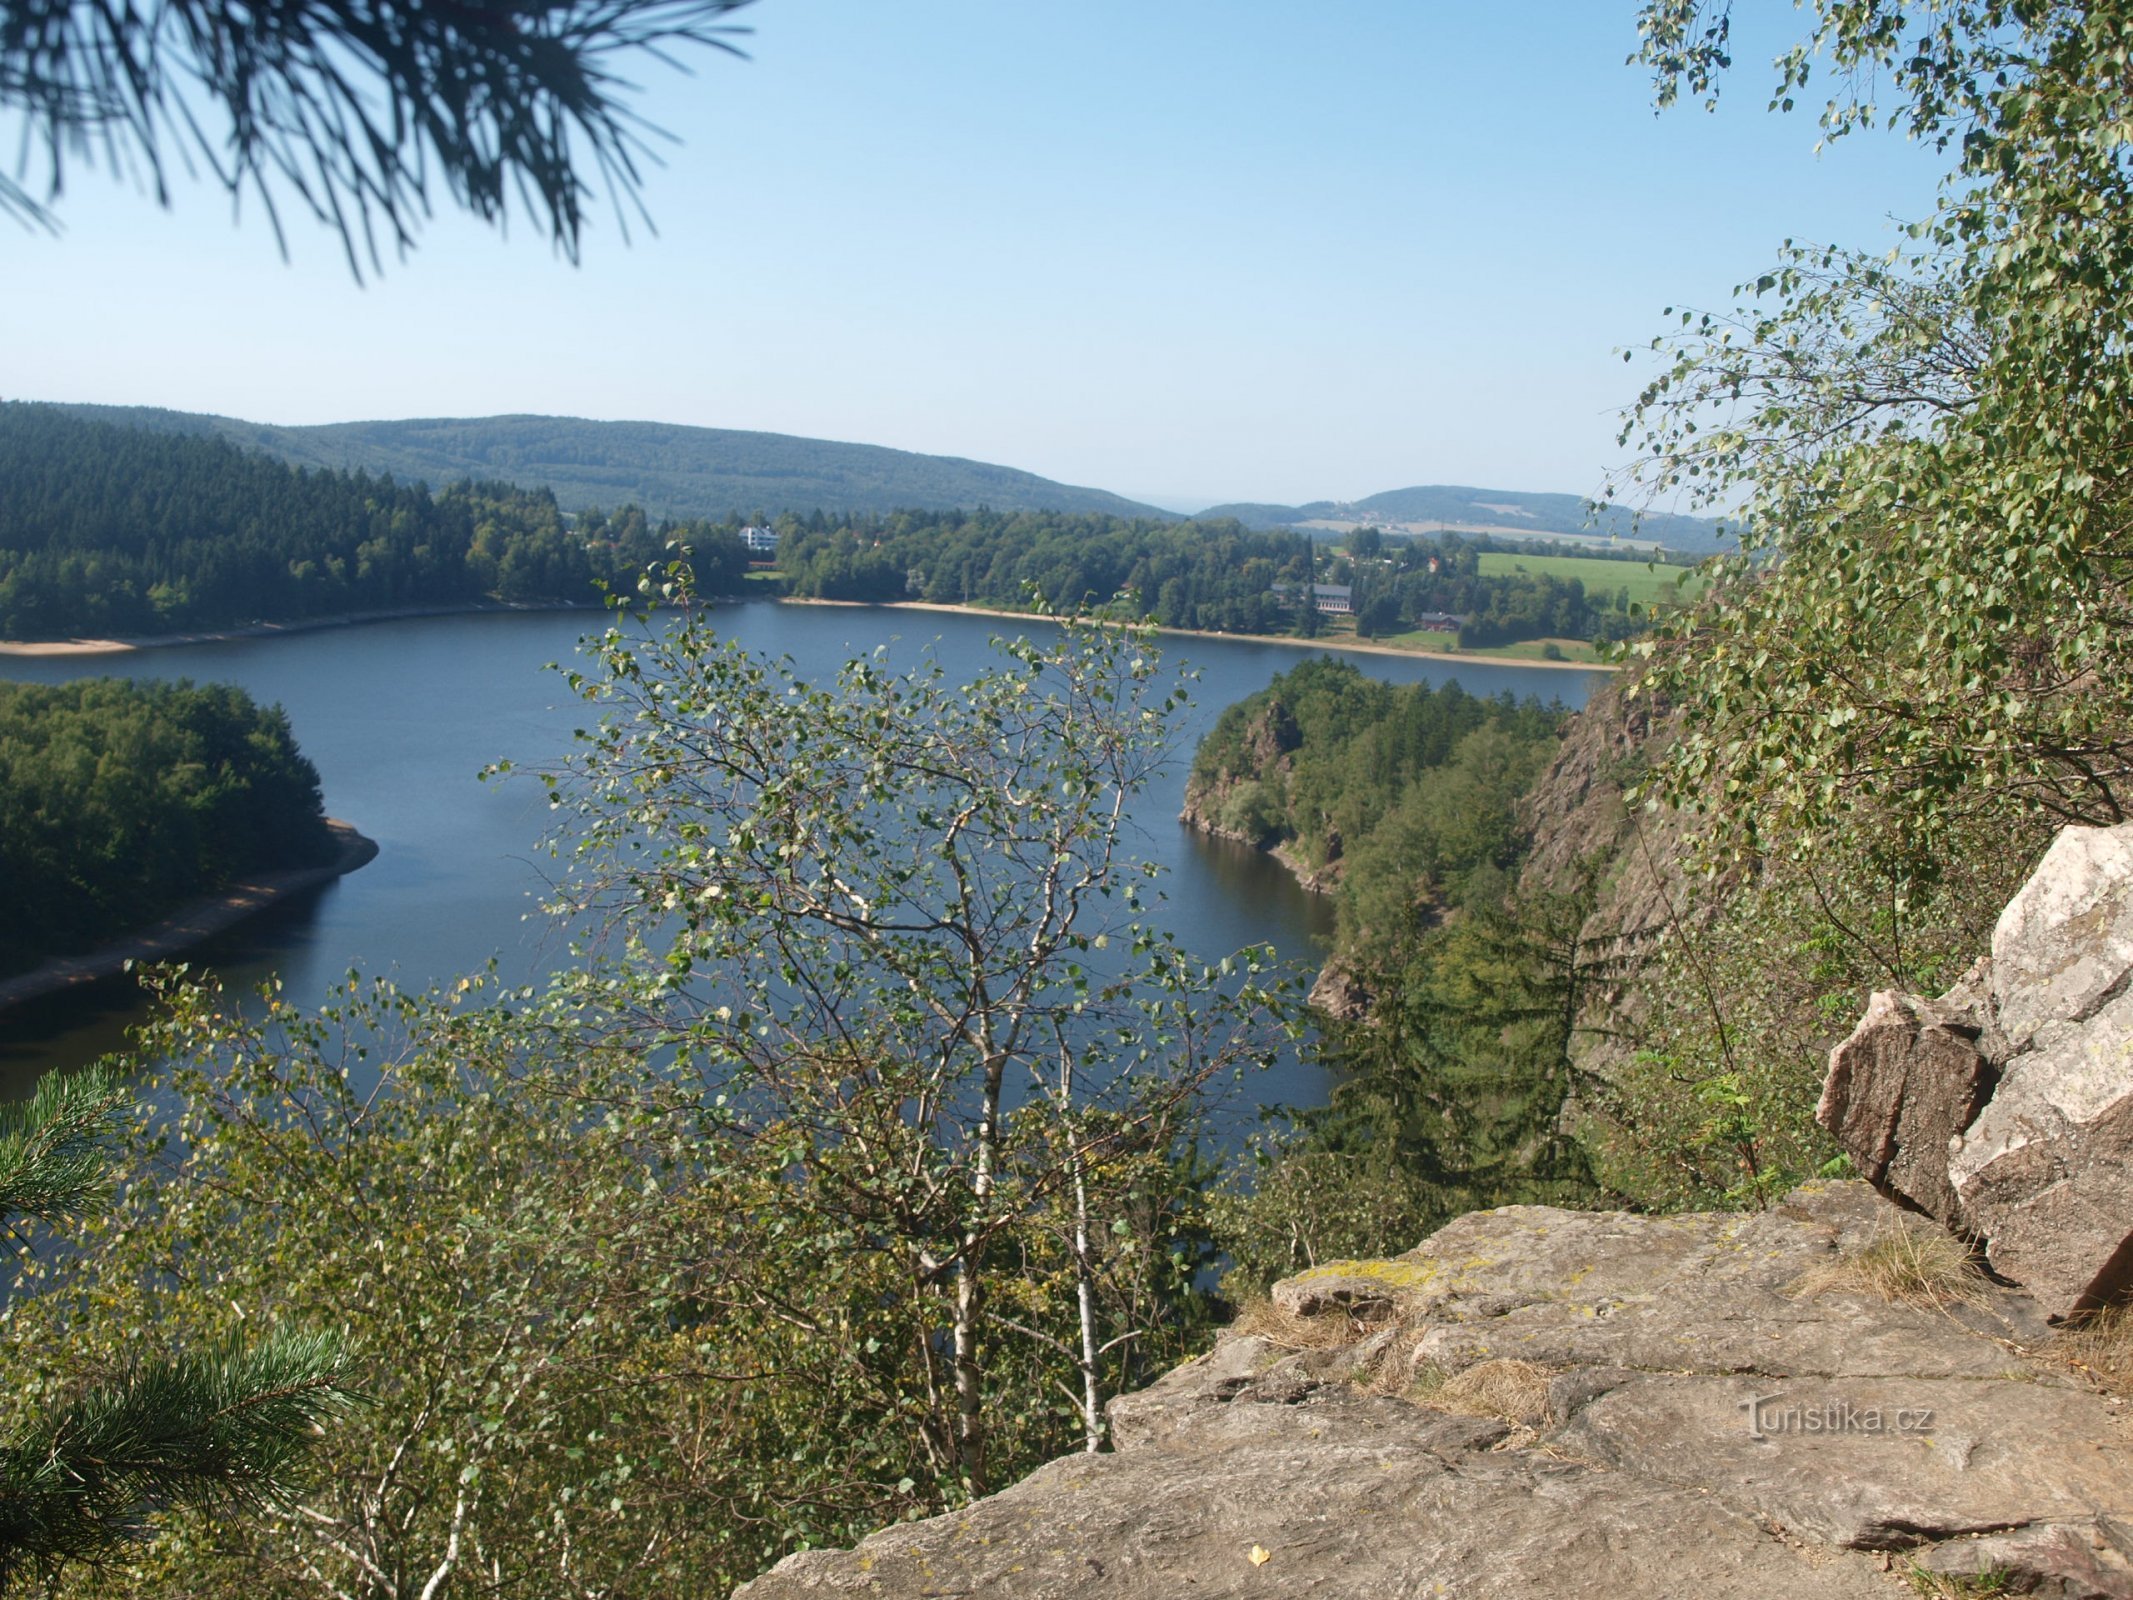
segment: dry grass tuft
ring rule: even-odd
[[[2118,1306],[2093,1313],[2066,1328],[2044,1351],[2045,1356],[2071,1368],[2108,1393],[2133,1399],[2133,1306]]]
[[[1547,1367],[1518,1359],[1493,1359],[1478,1363],[1448,1377],[1423,1376],[1414,1391],[1431,1406],[1463,1415],[1492,1417],[1525,1427],[1535,1427],[1547,1419],[1549,1388],[1555,1373]]]
[[[1270,1300],[1254,1300],[1243,1305],[1230,1328],[1235,1335],[1261,1337],[1277,1347],[1291,1351],[1345,1349],[1385,1326],[1335,1312],[1305,1317],[1287,1310]]]
[[[1848,1291],[1870,1295],[1888,1302],[1941,1309],[1960,1304],[1984,1304],[1986,1281],[1965,1245],[1947,1232],[1925,1224],[1904,1224],[1885,1231],[1865,1245],[1808,1274],[1797,1287],[1798,1294],[1810,1296],[1832,1291]]]

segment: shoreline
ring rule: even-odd
[[[148,927],[77,956],[55,957],[29,972],[0,981],[0,1014],[23,1003],[117,976],[134,963],[161,961],[182,953],[275,904],[359,869],[378,856],[379,846],[346,822],[328,817],[325,822],[339,849],[334,861],[315,867],[289,869],[253,875],[221,892],[194,901]]]
[[[411,606],[278,623],[260,623],[220,630],[127,639],[74,639],[59,641],[0,641],[0,658],[37,659],[119,655],[138,651],[263,637],[418,618],[516,612],[605,611],[604,602],[549,601],[520,603],[476,602],[434,606]],[[1155,626],[1153,631],[1162,636],[1263,644],[1305,650],[1552,671],[1611,673],[1621,670],[1616,664],[1542,660],[1407,647],[1353,639],[1330,640]],[[1010,609],[923,601],[854,601],[788,596],[743,596],[715,598],[702,604],[755,603],[765,599],[777,604],[962,614],[1022,622],[1056,620]]]
[[[1324,640],[1155,626],[1158,635],[1274,645],[1309,650],[1368,654],[1399,658],[1557,671],[1612,673],[1621,670],[1611,663],[1586,663],[1480,655],[1470,652],[1437,651],[1355,640]],[[909,601],[853,601],[783,596],[776,603],[814,606],[905,610],[972,615],[1028,622],[1060,620],[1007,609],[948,603]]]
[[[473,614],[602,610],[604,602],[547,601],[518,603],[487,601],[425,606],[407,606],[282,622],[262,622],[215,630],[124,639],[73,639],[57,641],[0,641],[0,656],[28,659],[114,655],[144,650],[268,637],[389,621]]]

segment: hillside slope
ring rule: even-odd
[[[1214,507],[1200,514],[1204,518],[1233,517],[1249,526],[1263,528],[1370,523],[1426,531],[1445,529],[1484,531],[1500,536],[1646,540],[1686,554],[1711,554],[1721,548],[1719,523],[1711,519],[1652,513],[1639,522],[1627,508],[1608,507],[1595,522],[1588,516],[1588,503],[1582,496],[1430,484],[1386,491],[1353,502],[1319,501],[1293,506],[1244,502]]]
[[[284,426],[154,408],[76,405],[65,408],[92,420],[170,432],[215,433],[295,465],[381,473],[437,487],[467,478],[548,487],[566,510],[639,504],[654,518],[721,518],[729,514],[967,508],[1105,513],[1169,520],[1169,513],[1096,489],[1059,484],[1027,472],[971,460],[761,432],[527,415]]]

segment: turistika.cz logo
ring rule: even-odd
[[[1811,1404],[1790,1399],[1781,1392],[1751,1398],[1742,1404],[1753,1439],[1844,1434],[1914,1436],[1932,1432],[1934,1425],[1934,1410],[1926,1407],[1900,1407],[1860,1406],[1839,1398]]]

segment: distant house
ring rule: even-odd
[[[1353,613],[1353,591],[1350,585],[1312,584],[1312,592],[1315,609],[1321,613],[1332,615],[1348,615]]]
[[[777,547],[777,535],[773,529],[760,526],[750,526],[740,529],[740,537],[751,555],[775,555]]]
[[[1435,612],[1427,612],[1419,615],[1415,620],[1414,627],[1421,631],[1456,634],[1464,625],[1466,619],[1458,614]]]
[[[1353,591],[1351,585],[1311,584],[1314,608],[1320,613],[1330,615],[1349,615],[1353,613]],[[1295,586],[1284,583],[1273,585],[1271,592],[1278,599],[1287,600],[1295,591]]]

